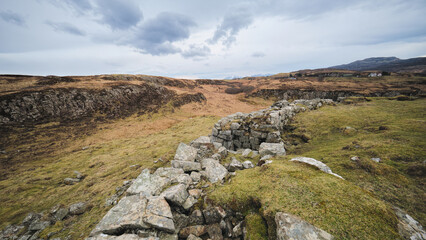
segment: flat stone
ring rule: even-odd
[[[104,234],[99,234],[99,235],[87,238],[86,240],[142,240],[140,239],[147,240],[158,240],[158,238],[152,237],[140,238],[138,235],[134,234],[123,234],[119,236],[115,236]]]
[[[201,171],[201,164],[197,162],[181,161],[176,160],[172,160],[171,163],[172,167],[175,168],[179,168],[183,169],[184,172],[199,171]]]
[[[169,218],[173,218],[173,216],[169,205],[165,199],[164,197],[156,196],[151,196],[153,197],[148,197],[148,202],[146,208],[146,213],[160,216]]]
[[[180,143],[176,151],[176,153],[174,157],[174,160],[183,161],[187,161],[194,162],[196,158],[197,154],[197,149],[193,147],[189,146],[184,143]]]
[[[302,157],[297,157],[290,160],[291,161],[295,161],[300,162],[313,166],[326,173],[333,175],[342,179],[344,178],[332,172],[330,168],[325,164],[320,161],[316,160],[312,158]]]
[[[173,233],[175,232],[175,228],[173,220],[169,218],[161,216],[150,214],[146,214],[144,218],[144,222],[151,226],[155,228],[166,232]]]
[[[318,228],[295,216],[286,213],[278,212],[275,216],[275,222],[277,227],[276,232],[277,230],[277,239],[280,240],[296,239],[301,240],[330,240],[335,238],[332,235]]]
[[[248,161],[244,161],[242,164],[244,169],[254,168],[254,164],[250,161],[246,160]]]
[[[141,194],[146,197],[159,195],[165,186],[170,185],[171,182],[169,178],[165,177],[161,177],[156,175],[151,175],[148,169],[144,169],[140,175],[134,180],[132,184],[127,190],[127,195],[137,195]]]
[[[201,148],[199,147],[203,145],[207,145],[211,144],[210,139],[208,136],[201,136],[195,140],[193,140],[190,144],[192,147],[197,148]]]
[[[358,161],[361,159],[357,156],[354,156],[350,158],[350,160],[354,161]]]
[[[268,143],[265,142],[261,143],[259,148],[259,152],[262,157],[266,155],[279,156],[285,156],[286,154],[285,148],[283,143]]]
[[[165,168],[161,167],[155,171],[153,175],[159,176],[162,177],[166,177],[172,179],[172,181],[182,174],[184,174],[184,173],[183,169],[170,167]]]
[[[43,230],[49,226],[50,226],[50,222],[48,221],[42,221],[38,220],[34,222],[29,226],[28,230],[33,231],[39,231]]]
[[[183,206],[189,195],[187,191],[187,186],[183,184],[180,184],[169,187],[168,189],[166,189],[162,194],[161,192],[161,196],[165,198],[167,201],[179,206],[183,207]]]
[[[195,226],[191,226],[184,228],[179,231],[179,237],[182,238],[186,238],[191,234],[197,237],[199,237],[203,235],[208,232],[207,231],[206,226],[202,225],[197,225]]]
[[[202,167],[205,168],[205,173],[210,182],[215,183],[224,179],[228,173],[227,169],[217,161],[213,159],[209,158],[202,160]]]
[[[117,205],[110,209],[108,212],[98,224],[91,232],[90,236],[94,236],[101,233],[110,234],[116,234],[121,229],[127,226],[131,226],[135,229],[143,229],[150,228],[143,221],[147,204],[147,200],[146,197],[139,195],[133,195],[131,196],[127,196],[123,198],[119,201]]]
[[[64,219],[68,214],[69,213],[69,209],[67,208],[59,208],[55,213],[54,215],[57,220],[59,220],[59,221]]]

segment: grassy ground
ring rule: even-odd
[[[96,224],[102,218],[109,208],[104,206],[106,199],[114,193],[116,187],[121,186],[123,181],[133,179],[140,173],[142,168],[156,167],[166,164],[172,157],[179,142],[188,142],[200,136],[209,134],[211,127],[219,118],[208,116],[202,116],[191,118],[182,116],[182,111],[168,114],[156,114],[149,116],[136,117],[115,122],[114,125],[131,124],[148,125],[156,121],[160,123],[166,118],[173,118],[179,121],[165,129],[136,136],[114,138],[111,134],[116,132],[108,128],[101,128],[97,133],[79,141],[92,143],[87,150],[81,150],[81,147],[76,150],[64,152],[54,157],[44,158],[35,162],[25,162],[15,172],[14,176],[0,181],[0,217],[1,229],[8,224],[20,222],[27,213],[31,211],[39,212],[48,210],[57,204],[68,206],[79,201],[89,202],[92,206],[91,210],[79,216],[70,218],[45,230],[44,234],[58,230],[65,226],[65,230],[54,237],[63,237],[71,235],[72,239],[81,239],[87,236]],[[72,186],[61,183],[65,177],[74,177],[73,170],[77,170],[88,176],[81,182]],[[154,163],[160,156],[165,162]],[[130,168],[131,165],[141,165],[141,168]],[[96,138],[106,138],[96,142]]]
[[[215,201],[246,212],[259,212],[268,223],[273,223],[273,217],[278,210],[297,215],[341,239],[398,239],[395,215],[391,209],[391,204],[403,208],[424,225],[426,208],[424,201],[425,197],[424,174],[426,154],[426,143],[424,139],[426,132],[425,117],[426,103],[424,99],[413,101],[392,101],[384,99],[374,99],[373,101],[349,105],[328,106],[315,111],[307,112],[297,115],[293,122],[294,131],[283,137],[297,146],[287,145],[289,155],[283,158],[275,159],[273,164],[239,172],[227,185],[214,187],[210,196]],[[312,157],[325,163],[336,173],[344,177],[346,181],[324,173],[305,165],[287,161],[295,156]],[[370,159],[379,156],[383,161],[377,164]],[[353,156],[359,156],[361,161],[355,162],[349,159]],[[305,140],[310,139],[308,143],[304,143],[300,136]],[[274,229],[268,229],[270,235]],[[260,239],[266,235],[260,234]]]

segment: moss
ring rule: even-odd
[[[260,214],[256,213],[250,213],[245,217],[247,232],[247,239],[254,240],[267,240],[268,238],[268,231],[267,226],[264,220]]]

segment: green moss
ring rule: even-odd
[[[247,232],[247,239],[254,240],[266,240],[268,239],[268,235],[267,226],[264,220],[260,214],[254,213],[250,213],[245,217]]]

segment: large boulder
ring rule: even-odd
[[[188,161],[192,162],[195,161],[197,154],[197,149],[191,146],[189,146],[184,143],[180,143],[176,151],[176,153],[174,159],[174,160],[183,161]]]
[[[302,157],[297,157],[290,160],[291,161],[295,161],[300,162],[313,166],[326,173],[333,175],[342,179],[344,178],[339,175],[334,173],[333,173],[329,167],[325,164],[320,161],[317,160],[312,158]]]
[[[166,177],[161,177],[155,174],[151,175],[148,169],[144,169],[140,175],[134,180],[132,184],[127,190],[127,195],[137,195],[141,194],[147,197],[159,195],[163,189],[165,187],[171,183],[170,179]]]
[[[135,229],[139,229],[150,228],[143,220],[147,203],[147,200],[144,196],[136,195],[125,197],[119,201],[117,205],[110,210],[108,212],[98,224],[92,231],[90,235],[93,236],[103,233],[106,234],[116,234],[120,232],[125,226],[131,226]]]
[[[276,231],[278,240],[287,240],[291,239],[304,240],[330,240],[335,238],[332,235],[318,228],[295,216],[286,213],[278,212],[275,216],[275,222],[277,227]]]
[[[202,160],[202,168],[204,168],[206,177],[208,178],[210,182],[215,183],[224,179],[228,173],[227,169],[216,160],[209,158]]]
[[[286,151],[285,150],[284,145],[281,141],[281,143],[268,143],[264,142],[262,143],[261,143],[259,148],[259,152],[262,157],[266,155],[277,156],[284,156],[286,155]]]

